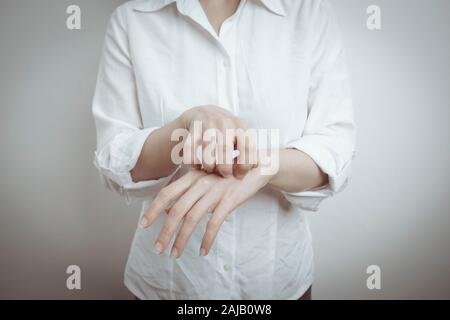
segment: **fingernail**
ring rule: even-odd
[[[147,227],[148,221],[146,217],[143,217],[141,220],[140,225],[142,228],[146,228]]]
[[[155,254],[161,254],[163,249],[162,246],[162,245],[159,241],[155,243],[153,250]]]
[[[177,258],[179,257],[179,253],[177,249],[175,248],[173,248],[171,254],[172,257]]]
[[[200,250],[200,256],[206,256],[206,249],[202,248]]]

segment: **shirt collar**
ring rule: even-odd
[[[260,0],[267,9],[276,14],[282,16],[286,16],[286,12],[283,5],[281,0]]]
[[[159,10],[168,5],[174,2],[178,2],[177,3],[178,8],[187,7],[192,7],[192,1],[198,1],[196,0],[142,0],[140,1],[136,1],[134,5],[133,4],[133,9],[143,12],[153,12]],[[281,0],[258,0],[270,11],[278,15],[282,16],[286,16],[286,12],[283,5]]]

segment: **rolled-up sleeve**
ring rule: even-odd
[[[124,196],[128,202],[138,199],[144,199],[150,197],[168,183],[171,176],[157,180],[145,181],[134,183],[129,172],[135,167],[146,139],[158,127],[144,128],[142,122],[136,90],[136,83],[129,51],[125,17],[123,7],[119,7],[112,15],[106,32],[92,108],[96,126],[97,138],[97,146],[94,162],[100,173],[101,178],[106,186]]]
[[[325,0],[318,3],[312,28],[311,47],[311,62],[310,85],[308,100],[308,111],[306,123],[301,137],[288,143],[287,147],[302,151],[311,157],[324,173],[328,175],[329,181],[328,185],[320,189],[297,193],[284,193],[285,197],[292,203],[306,210],[316,211],[322,200],[342,190],[348,183],[351,173],[352,161],[355,154],[355,137],[356,131],[354,119],[350,83],[345,60],[343,45],[337,21],[329,2]]]

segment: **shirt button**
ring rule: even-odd
[[[224,59],[222,62],[222,64],[224,68],[228,68],[230,64],[229,64],[228,60]]]
[[[228,270],[229,272],[231,268],[230,267],[228,264],[226,264],[222,267],[224,267],[224,270],[228,272]]]

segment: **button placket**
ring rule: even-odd
[[[216,239],[215,250],[214,249],[217,259],[217,266],[218,278],[220,282],[220,287],[224,290],[223,293],[229,295],[230,300],[233,290],[234,286],[233,277],[233,270],[232,266],[234,262],[233,259],[234,245],[229,245],[234,243],[235,234],[232,226],[222,225],[222,226]]]
[[[227,36],[222,38],[222,43],[227,53],[226,59],[223,60],[223,67],[226,71],[227,75],[228,92],[228,96],[233,113],[237,115],[239,114],[238,84],[237,77],[237,73],[235,68],[236,64],[237,42],[238,33],[236,22],[228,31]]]
[[[234,69],[234,63],[233,58],[236,49],[235,45],[237,33],[233,28],[233,21],[230,20],[222,27],[224,31],[217,40],[219,50],[216,61],[217,67],[217,79],[218,101],[221,107],[227,108],[235,114],[239,111],[238,102],[236,73]],[[236,263],[235,259],[236,247],[236,220],[232,212],[226,219],[221,228],[220,236],[221,240],[217,250],[219,267],[221,269],[219,273],[224,286],[232,299],[236,292],[234,264]]]
[[[222,58],[220,57],[218,58],[217,67],[217,83],[218,99],[218,103],[220,107],[229,108],[227,101],[226,94],[226,71],[223,67]]]

